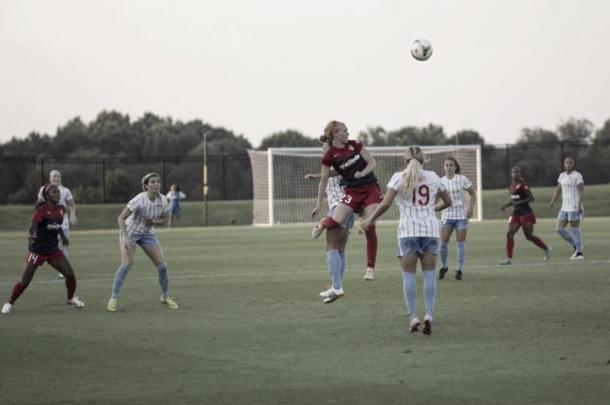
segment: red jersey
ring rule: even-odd
[[[528,197],[529,186],[523,182],[517,182],[519,183],[514,183],[509,186],[509,191],[511,195],[511,201],[516,202],[514,201],[522,200]],[[520,216],[528,214],[534,212],[529,204],[530,203],[522,203],[517,205],[513,205],[513,215]]]
[[[350,140],[343,148],[336,148],[332,146],[328,149],[322,159],[322,164],[329,167],[332,166],[336,172],[340,174],[342,178],[339,184],[343,187],[357,187],[372,184],[378,182],[375,176],[372,172],[363,177],[358,179],[354,178],[354,174],[365,169],[367,163],[360,153],[363,146],[360,142]]]
[[[47,202],[37,207],[33,214],[33,221],[37,223],[36,234],[36,238],[31,241],[29,245],[30,252],[43,255],[48,255],[54,253],[59,249],[58,242],[58,237],[64,218],[65,208],[61,205],[53,205]]]

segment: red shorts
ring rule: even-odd
[[[340,202],[352,208],[352,210],[357,212],[361,208],[380,203],[383,199],[383,195],[378,184],[376,182],[368,185],[357,187],[346,187],[344,190],[345,194],[341,197]]]
[[[52,253],[48,255],[39,254],[31,252],[26,255],[26,262],[32,264],[36,266],[40,266],[46,262],[48,262],[59,259],[66,259],[61,249],[56,250],[58,251]]]
[[[509,224],[514,225],[520,225],[524,227],[529,227],[533,226],[536,222],[536,218],[534,213],[532,211],[531,213],[523,215],[511,215],[510,219],[509,220]]]

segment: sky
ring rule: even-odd
[[[255,146],[272,133],[292,129],[316,138],[330,119],[345,121],[353,136],[370,126],[381,126],[389,131],[408,126],[442,125],[448,136],[462,129],[476,129],[488,143],[513,143],[525,126],[552,129],[571,117],[590,119],[598,129],[610,116],[610,2],[605,0],[437,0],[433,1],[391,0],[52,0],[0,0],[0,142],[27,136],[32,131],[54,134],[57,128],[76,116],[89,123],[102,109],[128,113],[133,121],[148,112],[182,121],[196,119],[231,130],[246,137]],[[411,43],[420,37],[430,40],[435,51],[429,61],[418,62],[409,55]]]

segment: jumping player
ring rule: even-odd
[[[69,242],[62,229],[62,224],[64,220],[65,207],[59,204],[61,198],[59,188],[52,183],[43,188],[42,194],[43,200],[34,210],[32,222],[28,232],[29,250],[21,280],[14,285],[10,299],[3,306],[1,311],[4,315],[10,313],[15,302],[29,285],[38,267],[47,262],[60,273],[64,276],[67,293],[67,304],[80,308],[86,305],[75,295],[76,285],[76,278],[70,263],[60,248],[58,239],[61,239],[64,246],[68,246]]]
[[[514,244],[514,236],[521,226],[526,238],[544,251],[544,261],[547,262],[551,254],[552,248],[548,246],[539,238],[533,234],[534,226],[536,219],[535,215],[529,203],[534,201],[533,195],[529,187],[525,182],[520,168],[516,166],[511,169],[512,184],[508,187],[512,200],[501,207],[502,211],[509,207],[513,206],[513,211],[509,219],[508,230],[506,236],[506,259],[500,262],[501,265],[508,265],[512,264]]]

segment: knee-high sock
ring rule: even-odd
[[[339,252],[335,249],[327,251],[327,263],[329,271],[331,275],[333,289],[337,290],[342,289],[342,285],[341,272],[342,263],[341,258]]]
[[[544,250],[548,249],[547,248],[547,245],[538,237],[534,235],[533,235],[527,240],[529,240],[537,246]]]
[[[14,285],[11,296],[8,302],[12,305],[20,296],[27,287],[29,285],[25,284],[24,284],[20,281]]]
[[[111,298],[118,298],[121,289],[125,280],[130,269],[130,265],[120,265],[116,272],[115,277],[113,282]]]
[[[70,276],[65,278],[65,284],[67,292],[67,299],[69,300],[73,298],[76,290],[77,282],[75,276]]]
[[[582,252],[582,246],[583,248],[582,241],[582,234],[579,227],[575,228],[572,228],[573,237],[574,243],[578,252]]]
[[[402,271],[403,283],[403,290],[405,303],[408,315],[410,319],[417,316],[416,311],[417,311],[416,304],[416,276],[415,272],[410,272]]]
[[[465,259],[466,251],[465,245],[465,241],[457,241],[456,245],[457,247],[457,254],[456,252],[457,260],[457,270],[459,271],[463,271],[463,267]]]
[[[427,270],[423,270],[423,274],[424,278],[423,283],[424,296],[425,312],[433,314],[435,306],[436,286],[436,282],[435,269],[431,269]]]
[[[573,246],[577,248],[576,245],[575,241],[568,231],[563,227],[561,227],[556,229],[557,233],[572,246]]]
[[[341,259],[341,270],[340,274],[342,279],[345,272],[347,264],[347,259],[345,253],[345,251],[338,251],[339,255]]]
[[[444,268],[448,267],[448,242],[442,242],[441,245],[440,249],[441,263],[442,267]]]
[[[162,295],[163,299],[168,298],[169,294],[169,278],[167,266],[165,262],[157,266],[160,287],[161,287]]]
[[[507,258],[512,259],[513,255],[514,243],[514,238],[512,237],[507,237],[506,244],[506,254]]]
[[[367,242],[367,267],[375,267],[376,261],[378,242],[375,225],[371,225],[365,233],[366,238]]]

